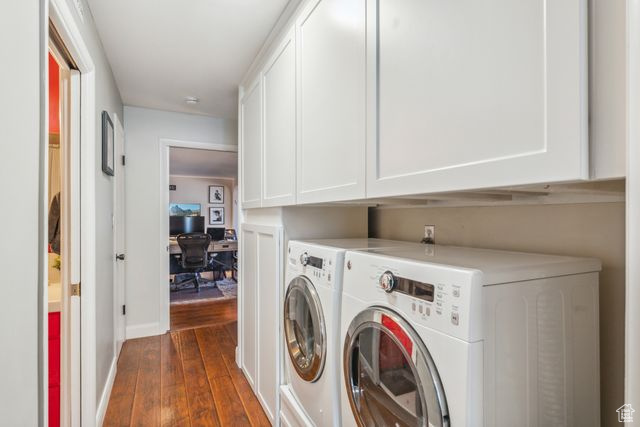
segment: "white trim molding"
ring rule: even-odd
[[[96,420],[96,426],[102,426],[107,409],[116,374],[117,372],[117,358],[114,358],[112,361],[107,378],[106,384],[97,407]]]
[[[161,328],[159,323],[155,322],[129,326],[126,327],[126,340],[151,336],[160,335],[167,331]]]
[[[95,178],[96,150],[95,138],[96,134],[96,85],[95,66],[91,55],[83,39],[82,34],[74,18],[74,13],[69,7],[69,3],[64,0],[50,0],[49,16],[80,72],[81,100],[81,157],[81,247],[85,248],[81,254],[81,281],[82,285],[81,312],[81,402],[81,425],[90,427],[96,424],[96,340],[95,336],[96,320],[95,290],[96,276],[96,259],[95,248],[96,224],[96,203],[95,196],[96,182]],[[48,21],[43,24],[48,27]]]
[[[627,0],[627,85],[628,89],[627,106],[627,172],[626,189],[627,193],[626,208],[626,286],[625,329],[625,399],[624,404],[629,404],[640,410],[640,348],[640,262],[640,224],[638,220],[640,216],[640,61],[640,0]]]

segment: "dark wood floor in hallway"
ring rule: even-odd
[[[103,426],[271,426],[246,379],[235,363],[235,349],[237,341],[236,322],[170,332],[164,335],[125,341],[118,363],[118,370]]]

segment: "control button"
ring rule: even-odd
[[[419,313],[422,314],[423,312],[423,307],[421,304],[418,308]]]
[[[428,316],[430,316],[430,307],[425,307],[425,314]]]
[[[459,313],[457,312],[452,312],[451,315],[451,320],[452,324],[457,325],[459,324]]]
[[[456,297],[460,297],[460,289],[458,288],[454,288],[453,291],[453,296]]]
[[[416,310],[416,304],[414,303],[412,303],[412,311],[415,312]]]
[[[442,292],[438,292],[437,294],[437,298],[440,298],[438,299],[442,298],[443,295]]]
[[[330,281],[331,279],[331,273],[328,273],[327,280]]]
[[[380,277],[379,280],[379,284],[380,286],[385,292],[390,293],[395,289],[396,285],[396,279],[394,275],[389,271],[385,271]]]

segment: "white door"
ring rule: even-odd
[[[245,94],[241,102],[240,112],[241,116],[241,145],[240,150],[241,181],[242,189],[241,193],[242,201],[242,208],[253,208],[261,206],[262,168],[262,88],[261,81],[259,78],[249,89]]]
[[[263,207],[295,204],[296,140],[296,127],[295,48],[294,32],[290,31],[267,64],[263,72],[264,113],[263,176]]]
[[[411,194],[582,179],[588,178],[587,53],[587,0],[522,0],[493,0],[479,1],[369,0],[368,43],[378,49],[369,49],[368,68],[367,196],[372,197]]]
[[[115,193],[114,202],[114,222],[115,228],[114,233],[116,257],[114,278],[115,282],[114,303],[116,312],[115,317],[115,323],[116,358],[119,354],[125,339],[125,331],[126,323],[125,316],[126,312],[125,305],[126,250],[125,229],[125,179],[126,175],[125,160],[125,139],[123,126],[117,115],[114,116],[115,168],[114,166],[115,184],[114,189]]]
[[[61,295],[60,400],[60,425],[80,426],[81,390],[80,373],[81,359],[81,327],[80,295],[75,290],[80,281],[80,100],[80,72],[69,69],[55,47],[51,50],[60,65],[60,179],[61,282]]]
[[[365,79],[366,75],[365,14],[366,0],[316,0],[309,3],[298,18],[296,40],[298,52],[297,62],[298,100],[297,203],[312,203],[362,198],[365,196],[365,144],[366,128],[365,123],[366,101]]]

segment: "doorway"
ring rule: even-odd
[[[79,151],[80,97],[80,74],[75,63],[58,34],[54,26],[50,24],[50,42],[48,48],[48,125],[47,157],[45,179],[48,225],[46,244],[47,259],[48,373],[48,418],[50,426],[69,425],[80,425],[80,317],[79,285],[80,279],[80,195],[79,191],[80,173]]]
[[[163,230],[161,235],[166,237],[165,257],[166,261],[161,281],[164,290],[161,305],[167,316],[167,329],[174,331],[188,328],[233,323],[237,318],[237,182],[238,176],[237,147],[175,141],[163,141],[161,145],[161,168],[164,198],[161,208]]]

